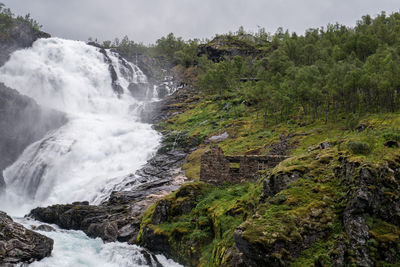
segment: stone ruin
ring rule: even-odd
[[[279,155],[269,155],[263,156],[255,155],[225,156],[221,148],[217,146],[212,146],[210,150],[205,153],[201,158],[200,181],[202,181],[213,184],[223,184],[224,182],[237,183],[245,181],[254,181],[258,172],[259,171],[275,167],[282,161],[288,158],[287,156]]]

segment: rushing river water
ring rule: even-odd
[[[146,77],[138,67],[126,61],[113,52],[100,50],[83,42],[54,38],[37,40],[31,48],[17,51],[12,54],[10,59],[0,70],[0,81],[35,100],[41,106],[64,112],[69,121],[60,128],[47,134],[43,139],[29,146],[17,160],[3,172],[7,187],[7,191],[0,204],[0,208],[13,216],[22,216],[35,207],[53,204],[87,200],[95,205],[106,198],[113,187],[119,183],[124,176],[137,170],[153,155],[160,141],[160,136],[150,125],[140,122],[139,108],[154,97]],[[101,240],[88,239],[82,232],[59,230],[53,233],[42,233],[56,240],[52,257],[31,265],[39,266],[140,266],[140,253],[135,252],[136,247],[120,243],[104,244]],[[127,88],[138,88],[149,92],[145,98],[135,99]],[[159,258],[168,266],[174,265],[160,256]],[[21,219],[16,220],[28,225],[34,223]]]

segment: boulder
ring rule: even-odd
[[[221,142],[229,138],[229,134],[226,132],[223,133],[223,134],[210,137],[208,140],[211,142]]]
[[[15,222],[4,212],[0,212],[0,262],[1,266],[9,264],[24,263],[30,263],[36,260],[40,260],[45,257],[50,256],[53,248],[53,240],[40,234],[27,229]]]

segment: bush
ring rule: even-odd
[[[370,153],[371,151],[372,150],[370,145],[364,142],[360,141],[349,141],[347,144],[347,146],[348,150],[354,154],[359,154],[366,155]]]
[[[392,132],[388,132],[384,134],[383,135],[383,139],[384,137],[385,141],[396,141],[400,142],[400,132],[394,131],[390,131]]]
[[[346,127],[349,131],[350,130],[354,131],[359,124],[360,120],[360,117],[358,115],[350,114],[347,118],[346,123]]]

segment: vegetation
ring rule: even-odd
[[[260,187],[257,188],[252,184],[247,183],[233,186],[228,185],[220,187],[216,187],[201,183],[191,183],[183,186],[177,191],[164,200],[172,202],[171,214],[174,214],[169,221],[150,226],[158,235],[162,235],[167,237],[174,250],[183,252],[180,260],[186,262],[190,265],[196,265],[200,262],[212,267],[214,259],[213,255],[219,248],[233,245],[233,232],[236,227],[240,225],[249,214],[249,209],[256,206],[257,197],[260,193]],[[143,227],[151,223],[153,214],[148,211],[144,216],[142,223]],[[138,239],[140,240],[145,237],[142,232]],[[189,206],[189,210],[185,210],[184,206]],[[224,216],[228,213],[231,216]],[[151,210],[154,212],[154,206]]]
[[[336,260],[341,255],[346,264],[357,266],[360,257],[352,247],[353,240],[344,219],[352,208],[359,190],[367,190],[378,211],[371,207],[366,216],[368,228],[367,254],[375,266],[399,266],[399,226],[390,215],[391,204],[398,196],[398,179],[384,171],[385,166],[398,166],[400,133],[398,64],[400,53],[400,12],[389,15],[382,13],[375,18],[365,16],[352,28],[337,24],[318,29],[309,29],[303,37],[279,29],[273,36],[262,30],[254,34],[241,29],[237,32],[216,36],[213,40],[185,42],[170,35],[147,49],[169,64],[191,91],[191,96],[184,102],[168,107],[181,112],[158,126],[177,144],[197,144],[183,167],[187,175],[195,181],[199,179],[201,155],[209,148],[209,137],[227,132],[230,137],[217,144],[228,154],[267,154],[278,144],[285,142],[290,158],[274,168],[260,173],[260,179],[256,182],[215,186],[197,182],[187,184],[152,207],[144,215],[138,241],[145,246],[149,231],[165,240],[170,247],[169,256],[190,266],[228,266],[233,261],[238,241],[234,238],[241,236],[249,248],[261,251],[265,261],[280,266],[329,266],[337,264]],[[266,195],[265,183],[271,179],[285,181],[298,175],[276,194]],[[171,204],[169,213],[162,223],[155,223],[154,219],[163,200]],[[371,176],[361,187],[362,172]],[[354,168],[351,174],[345,172]]]
[[[0,40],[5,40],[10,37],[10,30],[12,26],[16,23],[27,23],[34,31],[39,32],[42,26],[36,21],[35,20],[31,18],[30,14],[28,14],[24,16],[19,16],[15,17],[15,16],[8,7],[7,9],[3,3],[0,3]]]

